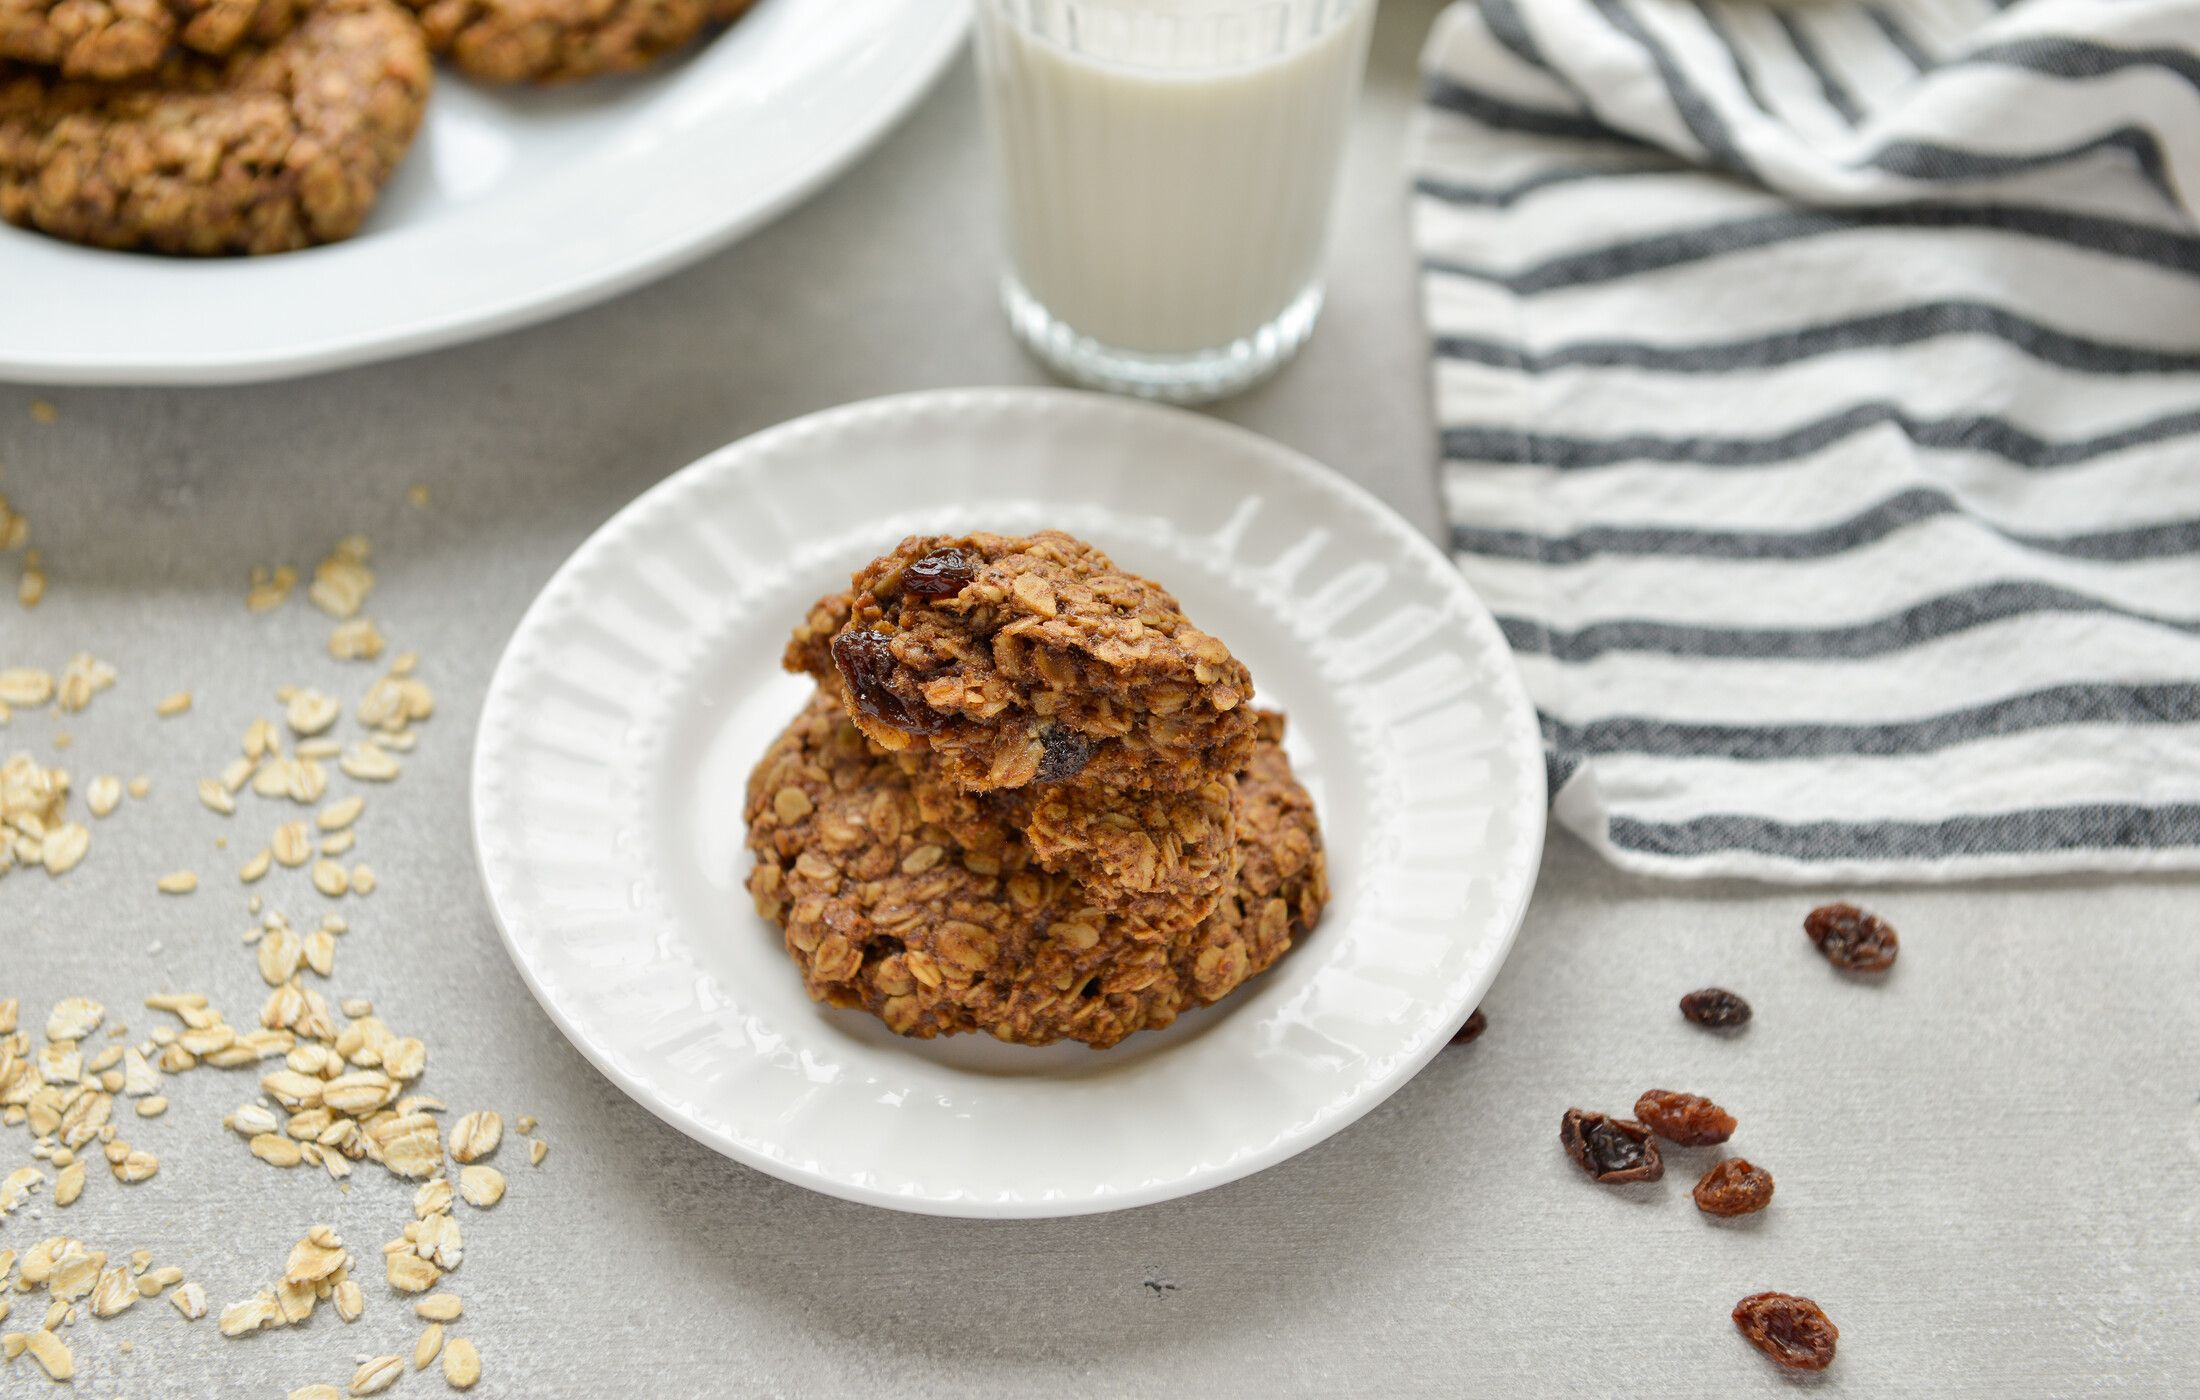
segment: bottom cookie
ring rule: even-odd
[[[1272,964],[1318,920],[1327,896],[1325,860],[1312,804],[1280,749],[1281,718],[1264,715],[1260,741],[1236,784],[1239,875],[1211,915],[1186,930],[1099,908],[1076,878],[1039,869],[1023,836],[1009,826],[984,842],[924,819],[914,789],[924,756],[881,754],[856,731],[836,702],[821,693],[775,742],[750,777],[748,844],[758,861],[748,883],[759,913],[778,925],[814,999],[871,1012],[900,1034],[922,1037],[981,1031],[1023,1045],[1075,1039],[1103,1049],[1139,1030],[1168,1026],[1183,1010],[1217,1001]]]
[[[318,0],[287,35],[267,45],[247,45],[225,59],[174,54],[148,77],[120,85],[62,80],[44,72],[0,68],[0,217],[72,241],[111,248],[198,255],[279,252],[342,239],[356,232],[417,130],[431,84],[430,61],[416,23],[389,0]]]
[[[417,12],[433,49],[471,76],[494,83],[554,83],[643,69],[692,41],[709,24],[731,22],[751,7],[755,0],[406,0]]]

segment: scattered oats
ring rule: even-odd
[[[365,799],[355,795],[328,804],[315,817],[316,824],[322,832],[335,832],[351,826],[362,813]]]
[[[420,1257],[406,1241],[395,1241],[404,1248],[386,1254],[386,1278],[391,1288],[404,1293],[421,1293],[432,1287],[442,1275],[433,1263]]]
[[[243,1336],[273,1324],[278,1314],[276,1301],[271,1291],[263,1290],[251,1298],[227,1307],[221,1312],[218,1323],[220,1332],[227,1337]],[[185,1285],[187,1291],[196,1285]]]
[[[327,1384],[312,1384],[297,1389],[289,1393],[287,1400],[341,1400],[341,1393],[337,1387]]]
[[[307,822],[300,820],[287,823],[277,828],[273,836],[270,848],[275,860],[286,867],[296,867],[304,864],[313,854],[312,838]]]
[[[337,660],[372,660],[380,656],[385,646],[385,639],[372,619],[364,617],[357,617],[338,624],[331,632],[327,645],[328,653]]]
[[[341,706],[335,699],[317,691],[305,689],[293,693],[286,706],[285,718],[292,731],[303,737],[311,737],[325,732],[341,716]]]
[[[197,1282],[183,1283],[170,1297],[171,1304],[188,1320],[197,1320],[204,1316],[207,1307],[204,1289]]]
[[[154,1093],[160,1082],[159,1072],[146,1057],[143,1051],[136,1047],[126,1047],[123,1055],[124,1081],[124,1093],[134,1097],[140,1097]]]
[[[31,667],[11,667],[0,669],[0,701],[19,708],[33,708],[45,705],[54,695],[55,681],[51,672]]]
[[[347,853],[355,846],[356,832],[349,830],[343,830],[321,841],[320,854],[333,858]]]
[[[253,1155],[274,1166],[285,1168],[298,1166],[303,1157],[298,1144],[288,1138],[274,1134],[262,1134],[251,1139],[250,1148]]]
[[[218,778],[201,778],[197,785],[197,795],[203,806],[221,815],[231,815],[237,810],[233,792]]]
[[[324,613],[340,620],[348,620],[356,615],[375,582],[373,572],[365,567],[371,551],[363,536],[353,535],[341,540],[316,567],[308,597]]]
[[[311,872],[311,879],[314,886],[321,894],[333,898],[340,897],[346,893],[349,887],[349,877],[343,867],[332,859],[322,858],[315,862]]]
[[[86,1171],[84,1163],[77,1159],[62,1169],[56,1177],[53,1192],[53,1201],[56,1206],[65,1207],[74,1203],[81,1194],[86,1180]]]
[[[485,1209],[495,1206],[502,1198],[506,1189],[505,1177],[494,1168],[482,1165],[474,1165],[461,1168],[459,1189],[464,1201],[477,1208]]]
[[[80,863],[88,851],[90,831],[81,824],[70,822],[56,827],[45,837],[41,850],[42,861],[49,874],[57,876],[64,874]]]
[[[17,1169],[0,1182],[0,1216],[4,1216],[23,1206],[33,1190],[44,1183],[44,1175],[36,1168],[27,1166]]]
[[[53,1381],[67,1381],[73,1376],[73,1357],[68,1347],[50,1330],[42,1329],[27,1335],[25,1348]]]
[[[353,1396],[365,1396],[381,1392],[393,1384],[403,1374],[404,1364],[402,1358],[391,1354],[373,1358],[360,1365],[350,1382],[348,1393]]]
[[[424,1219],[431,1215],[449,1212],[454,1198],[454,1187],[448,1179],[438,1177],[423,1183],[415,1192],[413,1203],[416,1218]]]
[[[442,1166],[442,1146],[434,1120],[423,1113],[384,1119],[368,1126],[369,1141],[380,1148],[383,1164],[393,1173],[415,1180],[423,1179],[436,1173]]]
[[[332,737],[320,737],[302,741],[295,746],[294,752],[300,759],[334,759],[341,753],[341,744]]]
[[[264,612],[280,606],[287,599],[297,580],[297,572],[292,566],[284,565],[270,569],[264,566],[255,566],[250,573],[250,585],[246,598],[246,607],[253,612]]]
[[[437,1322],[449,1322],[457,1319],[462,1313],[461,1299],[455,1294],[439,1292],[427,1296],[416,1302],[414,1311],[420,1318]]]
[[[64,731],[55,733],[51,741],[54,748],[58,750],[66,750],[72,747],[75,741],[73,734]]]
[[[29,403],[29,413],[33,420],[43,425],[51,425],[57,422],[59,415],[56,406],[48,400],[34,399]]]
[[[45,1028],[46,1038],[50,1041],[83,1039],[97,1029],[104,1021],[105,1009],[101,1003],[84,997],[69,997],[56,1002],[49,1013]],[[95,1068],[106,1067],[95,1064]]]
[[[532,1139],[529,1147],[530,1165],[539,1167],[546,1156],[549,1149],[547,1142],[541,1139]]]
[[[140,1150],[129,1152],[126,1158],[114,1166],[114,1174],[118,1180],[128,1183],[138,1183],[149,1179],[158,1172],[158,1158],[154,1154]]]
[[[340,1008],[347,1017],[355,1018],[371,1015],[373,1010],[373,1003],[365,998],[345,998],[340,1004]]]
[[[471,1388],[480,1378],[481,1370],[480,1358],[473,1344],[463,1337],[449,1339],[443,1351],[442,1368],[447,1384],[456,1389],[463,1390]]]
[[[382,1066],[393,1079],[409,1081],[418,1077],[425,1070],[427,1051],[424,1042],[414,1037],[403,1037],[389,1042],[381,1051]]]
[[[95,817],[103,818],[110,814],[120,803],[123,793],[121,780],[113,775],[101,775],[94,778],[88,786],[86,793],[87,806]]]
[[[339,766],[342,772],[356,780],[380,782],[393,780],[399,773],[399,765],[387,751],[373,741],[359,741],[348,746],[339,760]]]
[[[408,488],[408,499],[415,508],[426,508],[430,501],[430,490],[425,484],[417,483]]]
[[[157,702],[155,708],[156,715],[165,718],[183,714],[192,707],[193,697],[190,691],[177,691],[167,695]]]
[[[156,1117],[165,1112],[168,1106],[167,1098],[156,1095],[139,1100],[136,1111],[141,1118]]]
[[[99,1074],[111,1068],[121,1060],[124,1052],[124,1047],[117,1045],[109,1045],[98,1052],[86,1067],[88,1073]]]
[[[354,1322],[364,1313],[364,1292],[357,1282],[347,1277],[335,1286],[332,1300],[339,1317],[346,1323]]]
[[[431,1323],[423,1332],[416,1345],[413,1357],[413,1370],[418,1371],[424,1369],[435,1360],[443,1345],[444,1329],[442,1323]]]
[[[492,1155],[500,1144],[503,1127],[501,1117],[493,1111],[481,1111],[464,1115],[454,1124],[450,1134],[450,1155],[459,1163],[468,1164]]]
[[[316,930],[304,939],[304,947],[306,962],[316,974],[325,978],[332,975],[335,952],[335,938],[325,930]]]
[[[48,584],[48,577],[42,567],[42,562],[38,550],[27,551],[19,578],[17,594],[19,605],[26,609],[35,608],[43,600]]]
[[[233,794],[243,789],[247,782],[254,778],[260,763],[260,759],[241,757],[227,763],[219,776],[219,781],[224,789]]]
[[[380,1070],[364,1069],[340,1075],[328,1081],[323,1090],[323,1099],[328,1109],[356,1118],[368,1116],[390,1101],[394,1087],[389,1076]]]
[[[149,794],[151,786],[149,776],[139,775],[132,778],[125,787],[129,796],[135,799],[143,799]]]
[[[239,873],[240,880],[245,883],[254,883],[266,875],[273,861],[273,852],[271,848],[262,848],[241,867]]]
[[[80,712],[88,706],[94,696],[112,686],[116,677],[116,669],[86,652],[79,652],[67,663],[56,685],[56,704],[63,713]]]
[[[372,868],[364,863],[356,863],[349,874],[349,886],[352,892],[362,896],[372,895],[378,884],[378,878]]]
[[[517,1131],[523,1134],[531,1134],[537,1126],[537,1119],[532,1115],[522,1114],[515,1121],[514,1125]]]
[[[189,870],[179,870],[163,876],[155,883],[161,893],[175,895],[188,894],[196,890],[198,881],[195,873]]]
[[[127,1267],[117,1266],[103,1272],[92,1295],[90,1307],[93,1316],[103,1319],[115,1316],[136,1304],[140,1295],[135,1281]]]

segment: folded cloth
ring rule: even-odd
[[[2200,867],[2200,51],[2200,4],[2190,0],[1813,0],[1461,0],[1442,14],[1425,53],[1426,100],[1414,133],[1414,226],[1432,342],[1444,498],[1458,564],[1501,619],[1542,715],[1556,817],[1620,866],[1661,875],[1857,881]]]

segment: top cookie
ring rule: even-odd
[[[793,635],[784,663],[836,687],[861,732],[887,750],[930,749],[945,780],[976,792],[1073,779],[1084,785],[1186,792],[1244,768],[1255,740],[1250,676],[1219,639],[1192,626],[1174,597],[1152,581],[1122,570],[1096,548],[1056,530],[1029,535],[913,536],[857,572],[848,591],[823,598]]]
[[[63,77],[115,81],[152,72],[175,45],[203,54],[221,56],[247,41],[266,43],[279,37],[291,26],[296,7],[292,0],[0,0],[0,58],[59,70]]]

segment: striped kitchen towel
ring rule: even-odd
[[[1443,13],[1425,53],[1426,100],[1414,135],[1414,227],[1433,348],[1443,494],[1458,564],[1502,621],[1542,715],[1556,817],[1621,866],[1662,875],[1857,881],[2200,867],[2200,0],[1460,0]]]

